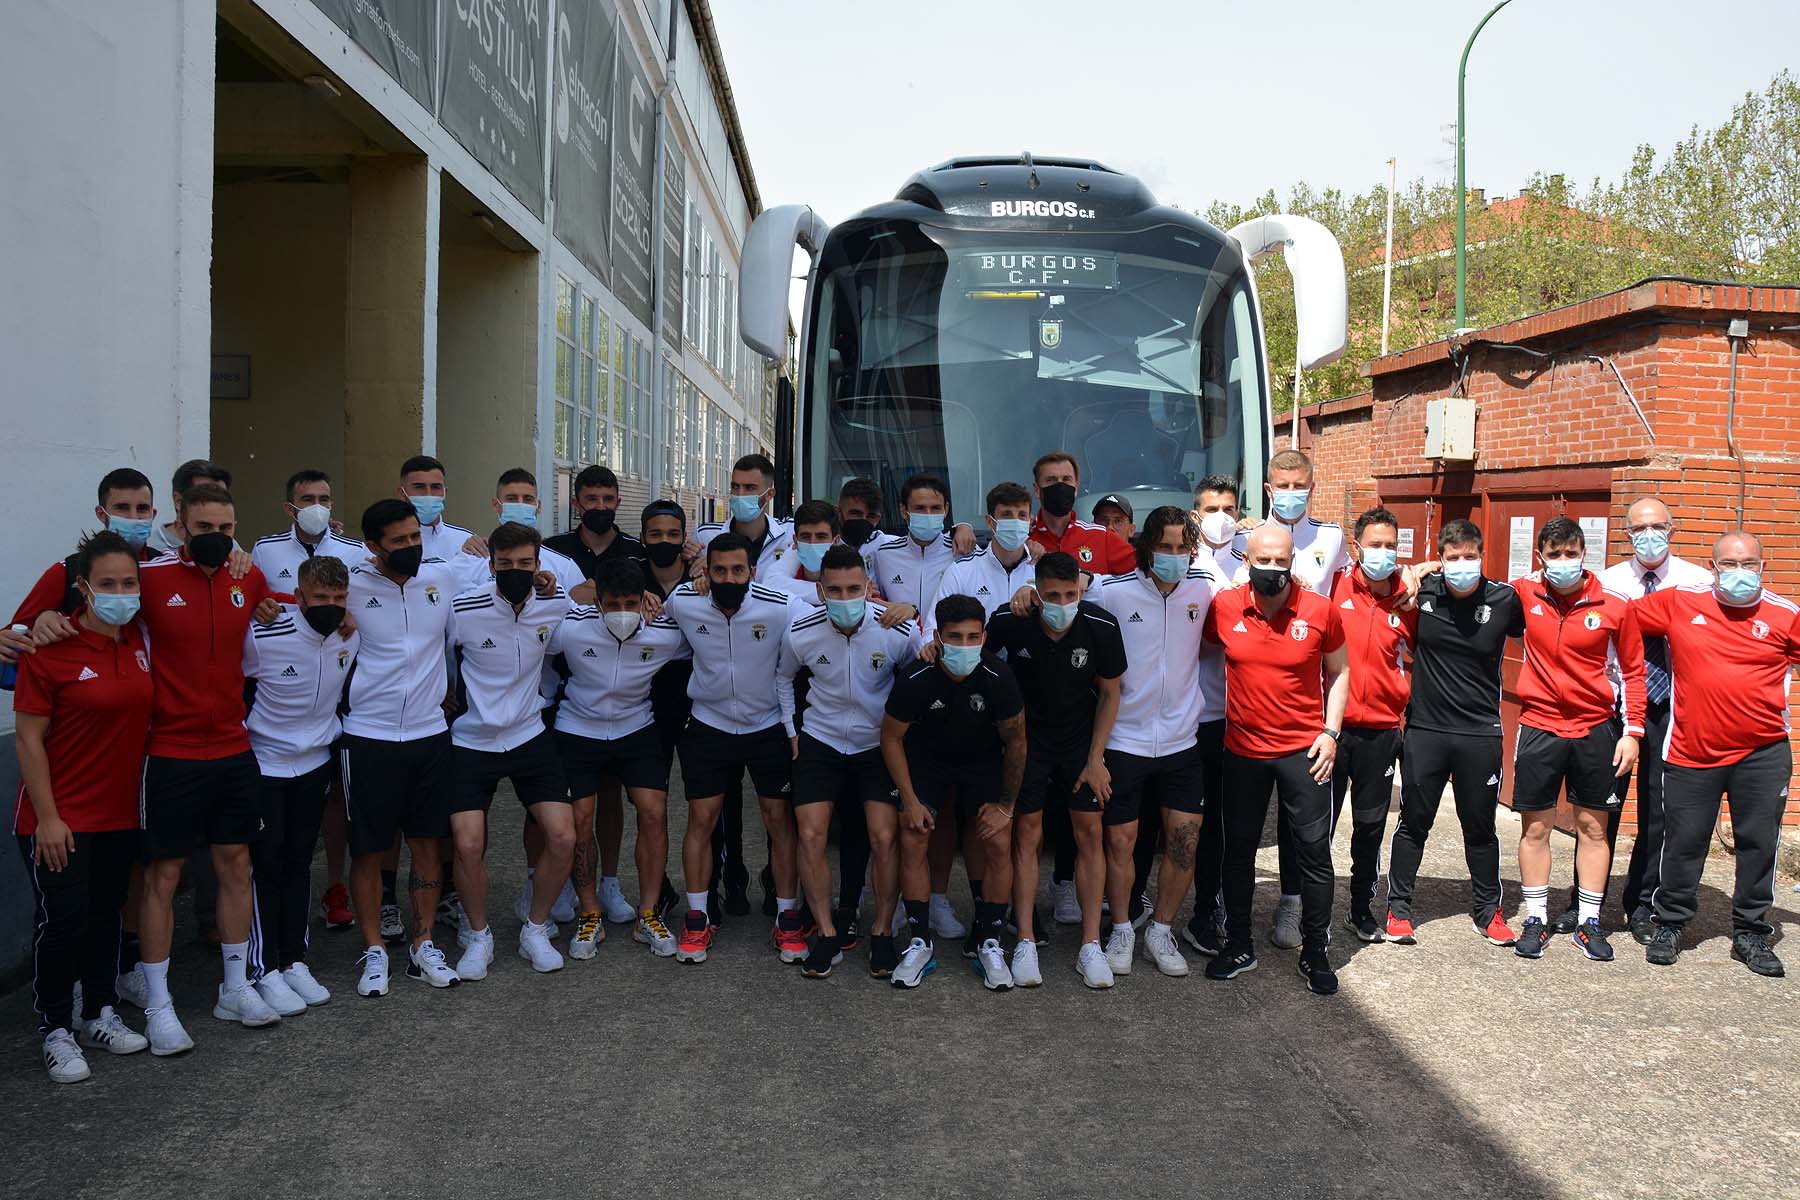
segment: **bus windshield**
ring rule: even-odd
[[[986,489],[1006,479],[1030,485],[1031,464],[1044,452],[1067,449],[1080,464],[1079,514],[1108,492],[1128,498],[1139,521],[1157,504],[1190,507],[1193,485],[1212,473],[1240,474],[1247,449],[1260,462],[1263,412],[1257,321],[1247,273],[1233,247],[1174,224],[1123,232],[1034,233],[936,228],[905,220],[873,220],[835,230],[822,255],[809,317],[804,442],[809,495],[831,499],[849,477],[868,476],[884,490],[886,526],[899,529],[899,486],[913,473],[937,474],[950,486],[952,513],[982,531]]]

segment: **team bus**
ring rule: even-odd
[[[1345,341],[1345,282],[1341,252],[1331,233],[1308,219],[1282,215],[1257,218],[1223,233],[1191,213],[1158,204],[1143,183],[1092,160],[1023,156],[958,158],[913,175],[893,198],[830,228],[805,205],[783,206],[759,214],[747,236],[740,285],[740,326],[746,344],[777,362],[787,354],[795,247],[811,259],[797,347],[794,426],[778,451],[787,495],[835,500],[841,482],[866,475],[883,488],[888,527],[902,528],[897,491],[908,475],[931,472],[949,484],[953,517],[981,530],[985,492],[1002,479],[1026,482],[1034,459],[1053,448],[1072,452],[1081,464],[1080,515],[1108,492],[1128,497],[1139,517],[1158,504],[1190,505],[1194,483],[1219,471],[1240,478],[1246,503],[1257,507],[1271,438],[1270,378],[1252,263],[1281,248],[1295,277],[1301,365],[1316,366],[1341,355]]]

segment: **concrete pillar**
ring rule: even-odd
[[[347,526],[374,499],[394,493],[399,463],[408,455],[435,450],[437,434],[437,274],[440,189],[438,172],[420,157],[359,157],[352,160],[349,185],[348,267],[345,309],[345,431],[343,495]]]

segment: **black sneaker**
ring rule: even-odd
[[[762,909],[765,916],[775,917],[777,910],[774,881],[771,867],[766,864],[758,876],[763,894]],[[740,890],[743,894],[741,898],[745,915],[749,912],[746,888]]]
[[[1580,924],[1578,907],[1572,903],[1569,907],[1557,917],[1551,927],[1553,932],[1557,934],[1574,934]]]
[[[1514,949],[1517,956],[1530,959],[1537,959],[1541,958],[1548,943],[1554,935],[1550,926],[1542,919],[1534,916],[1527,918],[1523,924],[1515,942]]]
[[[879,978],[889,978],[898,962],[898,955],[893,936],[880,934],[869,937],[869,970],[872,977]]]
[[[752,908],[748,898],[746,887],[733,885],[726,888],[722,911],[738,917],[750,915]],[[771,892],[765,895],[764,915],[773,916],[775,912],[774,898]]]
[[[1330,964],[1325,947],[1321,944],[1304,947],[1298,959],[1298,971],[1307,981],[1310,992],[1319,995],[1334,995],[1338,990],[1338,979]]]
[[[737,907],[728,907],[723,894],[714,888],[709,894],[708,911],[713,924],[721,929],[726,922],[727,915],[745,915],[748,911],[747,905],[741,909]]]
[[[1191,920],[1182,930],[1182,940],[1198,953],[1209,958],[1215,958],[1223,952],[1226,943],[1226,939],[1222,921],[1208,916],[1201,916]]]
[[[1581,924],[1571,937],[1572,942],[1583,951],[1587,958],[1592,961],[1609,962],[1614,959],[1614,951],[1608,939],[1607,933],[1596,918],[1590,918]]]
[[[1210,979],[1222,981],[1233,979],[1241,974],[1256,969],[1257,959],[1253,946],[1247,944],[1239,946],[1228,946],[1205,966],[1205,975]]]
[[[1346,920],[1346,928],[1352,931],[1359,941],[1366,943],[1381,943],[1385,941],[1385,935],[1380,926],[1369,912],[1351,913]]]
[[[1753,972],[1764,977],[1779,978],[1784,976],[1785,970],[1781,961],[1770,948],[1766,936],[1753,933],[1739,933],[1733,937],[1731,957],[1747,966]]]
[[[1034,944],[1040,946],[1047,945],[1050,941],[1049,926],[1042,918],[1041,912],[1034,905],[1033,916]],[[1006,931],[1017,937],[1019,928],[1015,909],[1009,904],[1005,921]]]
[[[663,882],[657,905],[657,912],[659,916],[666,918],[684,903],[683,898],[673,887],[666,877]]]
[[[801,963],[801,972],[804,977],[821,979],[829,976],[833,967],[843,959],[842,949],[837,938],[826,937],[821,935],[815,939],[808,955]]]
[[[1637,944],[1644,946],[1648,945],[1654,932],[1655,926],[1652,914],[1647,911],[1641,911],[1630,916],[1630,932],[1633,939]]]
[[[973,960],[977,958],[980,946],[987,936],[980,931],[975,921],[971,920],[961,948],[962,958]]]
[[[837,941],[839,949],[846,951],[856,950],[861,942],[858,914],[852,911],[840,910],[834,913],[834,924],[838,930]]]
[[[1672,965],[1677,961],[1680,953],[1680,929],[1674,926],[1657,924],[1654,929],[1649,940],[1646,944],[1646,961],[1653,965],[1665,966]]]

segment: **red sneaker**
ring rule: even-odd
[[[1409,919],[1400,917],[1390,910],[1386,916],[1385,936],[1388,941],[1401,945],[1414,945],[1417,941],[1412,923]]]
[[[321,907],[327,928],[331,930],[341,930],[350,928],[354,923],[354,916],[350,906],[347,889],[343,883],[336,883],[326,890],[321,900]]]
[[[1516,943],[1517,937],[1497,910],[1485,928],[1475,924],[1475,931],[1492,945],[1502,947],[1510,947]]]
[[[805,959],[809,953],[809,923],[799,910],[789,910],[779,914],[770,934],[770,941],[776,948],[782,963],[794,963]]]
[[[715,935],[715,929],[705,913],[690,909],[686,915],[682,931],[677,942],[675,956],[678,962],[695,964],[704,962]]]

